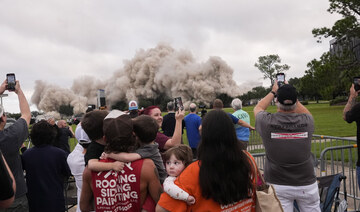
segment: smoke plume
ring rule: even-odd
[[[232,78],[233,76],[233,70],[220,57],[212,56],[206,61],[201,63],[197,62],[189,51],[185,50],[176,50],[166,44],[159,44],[157,47],[146,50],[140,49],[132,59],[124,61],[124,66],[106,80],[102,81],[90,76],[84,76],[74,81],[71,89],[67,89],[45,83],[41,81],[36,81],[35,91],[31,100],[39,109],[46,112],[55,111],[63,104],[69,104],[74,107],[74,113],[83,112],[86,110],[87,104],[96,104],[96,93],[98,89],[105,89],[107,105],[110,106],[121,100],[125,101],[156,98],[161,95],[165,95],[170,98],[181,96],[186,107],[191,102],[200,102],[208,104],[214,100],[217,95],[224,93],[232,97],[237,96],[243,93]]]

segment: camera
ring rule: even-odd
[[[7,79],[6,77],[7,81],[7,85],[6,89],[10,91],[14,91],[15,89],[16,81],[15,74],[13,73],[9,73],[6,75]]]
[[[360,76],[356,77],[353,78],[355,79],[353,79],[355,91],[356,91],[360,90]]]
[[[180,110],[184,110],[184,107],[182,102],[182,98],[181,97],[178,97],[174,98],[174,103],[176,112],[180,107]]]
[[[285,74],[283,73],[277,73],[276,76],[277,81],[278,85],[278,87],[280,87],[285,84]]]

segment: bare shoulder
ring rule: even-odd
[[[144,159],[143,165],[143,169],[146,168],[144,169],[148,169],[152,170],[155,166],[154,162],[150,159],[146,159],[148,158]]]
[[[148,180],[152,178],[157,177],[156,172],[157,174],[157,169],[154,163],[151,159],[144,159],[144,160],[141,172],[141,177],[144,179],[148,179]]]

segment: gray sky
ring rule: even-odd
[[[329,6],[328,0],[306,0],[300,1],[278,0],[201,0],[192,1],[186,0],[179,1],[157,0],[108,0],[104,1],[86,0],[42,0],[23,1],[11,0],[1,0],[0,5],[0,67],[4,80],[7,73],[15,73],[29,102],[34,89],[35,80],[40,80],[66,88],[71,88],[74,79],[84,75],[89,75],[101,79],[110,78],[115,71],[123,68],[123,60],[132,59],[138,50],[153,48],[160,43],[166,43],[178,50],[185,49],[191,52],[199,63],[205,61],[211,56],[220,56],[234,71],[234,79],[240,87],[250,87],[255,84],[269,86],[270,80],[263,80],[262,75],[254,65],[260,55],[278,54],[284,62],[292,67],[286,74],[286,79],[303,76],[307,63],[329,49],[329,39],[319,44],[310,32],[313,28],[333,25],[339,16],[326,12]],[[17,96],[10,92],[9,97],[3,98],[5,109],[10,112],[19,112]],[[32,106],[32,111],[37,108]]]

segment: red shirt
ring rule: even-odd
[[[123,170],[119,172],[113,171],[113,170],[101,172],[92,172],[92,185],[95,203],[95,209],[97,212],[118,211],[123,211],[136,212],[141,211],[140,184],[141,169],[143,164],[143,159],[128,163],[126,163]],[[105,160],[99,160],[105,162],[113,162],[114,160],[109,159]]]
[[[157,135],[155,139],[155,142],[159,144],[159,148],[158,146],[160,152],[164,152],[165,151],[164,147],[167,140],[169,140],[169,137],[168,137],[162,133],[158,132],[157,131]]]

